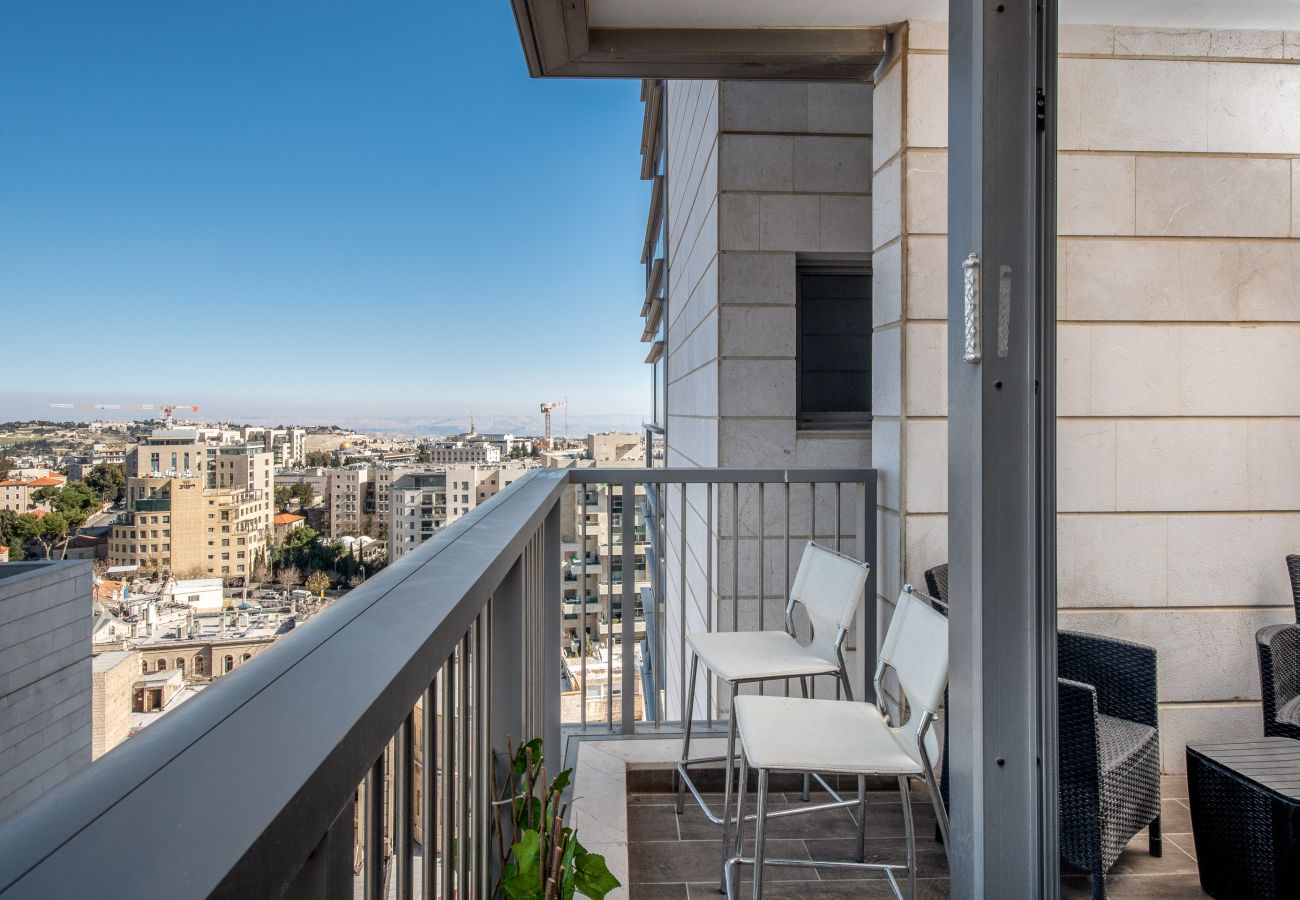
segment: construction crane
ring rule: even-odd
[[[173,424],[173,415],[176,410],[189,411],[197,414],[199,410],[198,405],[188,404],[147,404],[87,403],[51,403],[49,407],[60,409],[129,410],[157,411],[164,428],[171,428]]]
[[[540,404],[540,410],[544,416],[544,445],[547,449],[551,448],[553,444],[552,437],[552,410],[567,406],[567,400],[563,400],[549,403],[544,402]]]

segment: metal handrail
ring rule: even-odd
[[[567,479],[564,470],[536,470],[348,594],[344,599],[209,687],[200,701],[186,704],[67,781],[0,828],[0,896],[80,897],[92,883],[97,897],[186,896],[279,896],[294,873],[284,867],[304,862],[448,658],[454,653],[493,592],[498,590],[561,497]],[[150,864],[131,867],[130,877],[104,879],[102,872],[121,870],[122,838],[152,824]],[[554,590],[559,591],[558,542],[554,562]],[[254,752],[260,764],[247,765]]]
[[[336,857],[329,835],[342,828],[351,859],[352,806],[359,783],[374,788],[391,773],[402,833],[411,833],[414,724],[421,715],[428,753],[460,753],[453,768],[442,755],[428,760],[424,776],[449,786],[427,808],[423,828],[439,828],[439,847],[460,846],[441,830],[472,827],[479,841],[490,829],[469,812],[484,809],[492,752],[504,749],[505,737],[543,736],[549,757],[558,760],[562,601],[561,508],[569,485],[609,484],[604,511],[618,499],[630,513],[637,486],[707,485],[709,522],[713,520],[714,485],[757,486],[785,485],[788,542],[790,485],[812,485],[812,531],[816,529],[816,485],[835,487],[835,539],[839,543],[841,487],[857,485],[855,538],[874,549],[875,471],[868,469],[592,469],[536,469],[364,583],[324,612],[205,689],[203,698],[185,704],[69,780],[0,828],[0,898],[78,896],[94,883],[96,896],[312,896],[321,856]],[[450,850],[438,866],[426,855],[425,878],[440,877],[443,887],[485,883],[489,860]],[[104,880],[100,873],[119,869],[122,838],[144,825],[150,825],[150,863],[132,868],[130,877]],[[361,829],[368,847],[383,845],[384,793],[366,789]],[[622,545],[621,590],[625,611],[639,598],[634,564],[637,541]],[[621,621],[625,683],[634,680],[635,616]],[[413,846],[405,839],[395,852],[399,883],[411,879]],[[619,727],[634,730],[635,691],[623,691]],[[367,860],[368,896],[375,896],[384,870]],[[661,528],[668,505],[687,501],[684,490],[656,505]],[[614,728],[611,672],[607,725]],[[663,719],[647,696],[647,718]],[[874,638],[874,620],[865,623],[868,646]],[[666,546],[686,539],[664,532]],[[654,597],[656,622],[664,600]],[[654,662],[662,672],[662,646]]]

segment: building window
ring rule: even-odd
[[[185,662],[183,658],[178,658],[175,664],[175,668],[183,674],[185,671]]]
[[[165,671],[167,668],[167,663],[165,659],[160,658],[157,662],[157,671]]]
[[[223,660],[224,670],[227,673],[232,671],[234,666],[234,661],[232,656],[226,655]]]
[[[861,266],[800,265],[797,275],[797,368],[798,426],[807,429],[867,429],[871,421],[871,279],[869,267]]]
[[[194,674],[198,675],[203,673],[204,666],[202,657],[196,656],[193,662],[193,670]]]

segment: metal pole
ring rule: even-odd
[[[953,896],[960,899],[1023,896],[1055,898],[1059,891],[1055,726],[1055,335],[1056,0],[1004,0],[998,4],[955,0],[950,5],[949,71],[948,310],[950,323],[948,351],[949,527],[951,619],[951,855]]]
[[[636,542],[635,519],[635,482],[624,480],[621,486],[622,508],[620,532],[622,541],[621,658],[622,681],[621,716],[622,734],[634,734],[636,724],[635,701],[638,684],[635,662],[636,639],[635,634],[635,556]]]

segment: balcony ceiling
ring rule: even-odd
[[[893,24],[907,19],[946,20],[948,0],[718,0],[511,0],[531,75],[551,77],[771,78],[776,79],[867,80],[884,52],[885,34]],[[1300,29],[1300,0],[1060,0],[1062,22],[1183,28]]]

